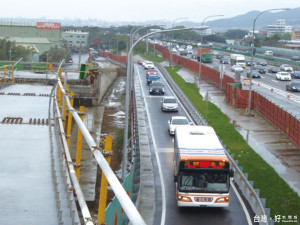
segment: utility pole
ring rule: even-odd
[[[80,42],[79,55],[78,64],[78,68],[80,71],[81,57],[81,51],[82,43]]]
[[[9,54],[10,52],[9,57],[9,61],[11,61],[11,45],[10,47]]]

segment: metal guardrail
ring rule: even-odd
[[[56,115],[56,112],[60,113],[59,112],[57,104],[56,104],[54,91],[57,85],[54,85],[51,91],[49,100],[48,121],[50,121],[49,129],[50,139],[51,159],[52,175],[54,184],[56,201],[57,201],[59,223],[71,223],[75,225],[81,224],[79,217],[77,212],[75,199],[74,194],[72,190],[72,185],[70,182],[70,177],[68,171],[68,167],[65,161],[60,159],[62,154],[69,154],[69,150],[67,149],[63,152],[59,150],[60,142],[57,143],[57,145],[54,144],[55,140],[59,140],[61,132],[61,126],[59,130],[52,126],[56,123],[56,118],[60,118],[60,114]],[[69,207],[69,212],[65,209]],[[53,106],[52,113],[51,110],[51,106]]]
[[[61,69],[62,63],[61,63],[58,70],[57,84],[57,88],[61,88],[60,89],[62,93],[63,105],[64,108],[66,106],[69,111],[77,124],[90,149],[107,180],[114,193],[118,199],[128,218],[132,225],[146,225],[143,219],[135,207],[133,203],[122,186],[115,174],[110,167],[102,153],[102,151],[96,143],[83,122],[78,114],[75,109],[71,105],[68,93],[65,91],[64,86],[61,81]],[[87,206],[79,183],[77,179],[70,155],[66,154],[66,159],[68,163],[69,172],[77,195],[78,200],[81,210],[83,219],[86,225],[90,225],[94,224],[91,219],[91,217]],[[67,143],[63,127],[62,120],[61,116],[58,114],[60,132],[64,148],[68,149]],[[62,112],[66,111],[63,108]],[[58,113],[59,113],[59,109],[57,107]]]
[[[273,225],[274,221],[270,220],[270,209],[265,207],[266,203],[266,199],[259,197],[259,189],[254,189],[253,187],[254,181],[248,181],[248,174],[242,172],[243,168],[238,166],[238,161],[234,159],[233,155],[230,155],[230,150],[226,149],[226,146],[223,145],[226,153],[230,160],[232,164],[234,172],[234,179],[239,187],[241,192],[248,202],[252,210],[254,211],[255,215],[261,216],[265,219],[261,220],[260,224],[269,225]],[[187,110],[190,114],[192,118],[197,125],[208,125],[204,118],[201,115],[190,100],[186,96],[177,84],[169,74],[164,67],[157,63],[155,65],[162,73],[172,88],[176,95]]]

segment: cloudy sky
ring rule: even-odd
[[[19,17],[28,18],[43,18],[56,20],[67,18],[73,19],[78,18],[82,19],[95,18],[107,21],[133,21],[164,20],[171,22],[178,18],[188,17],[188,21],[201,22],[206,16],[222,14],[224,18],[228,18],[246,13],[247,11],[257,10],[261,11],[274,8],[295,8],[300,7],[300,0],[153,0],[149,1],[141,0],[75,0],[50,0],[46,1],[40,0],[11,0],[1,5],[1,11],[0,18],[15,18]]]

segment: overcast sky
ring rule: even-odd
[[[178,18],[188,17],[188,20],[201,23],[206,16],[222,14],[224,18],[228,18],[243,14],[249,11],[256,10],[261,11],[274,8],[295,8],[300,7],[300,0],[147,0],[80,0],[50,0],[46,1],[40,0],[11,0],[1,4],[0,18],[14,18],[18,17],[31,18],[39,18],[44,17],[47,19],[53,19],[53,21],[66,18],[76,19],[77,18],[83,19],[94,18],[107,21],[137,21],[160,20],[172,21]]]

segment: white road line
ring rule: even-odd
[[[162,98],[164,96],[160,95],[148,95],[144,97],[148,98]]]
[[[158,148],[157,151],[160,152],[169,153],[173,153],[174,152],[174,148]]]
[[[230,181],[231,185],[231,186],[236,194],[237,197],[241,204],[246,216],[248,223],[248,225],[252,225],[252,220],[244,203],[239,193],[234,185],[232,181]]]
[[[150,115],[148,109],[148,104],[147,104],[143,89],[142,86],[141,88],[144,98],[146,106],[146,112],[148,116],[149,121],[149,125],[152,138],[157,162],[159,172],[161,185],[162,191],[162,210],[161,225],[163,225],[165,224],[166,214],[166,198],[164,181],[163,176],[161,165],[157,149],[156,143],[154,138],[154,134],[151,122]],[[138,77],[139,77],[140,84],[142,84],[139,71],[137,68],[136,69],[139,75]],[[136,65],[134,66],[136,67]]]

